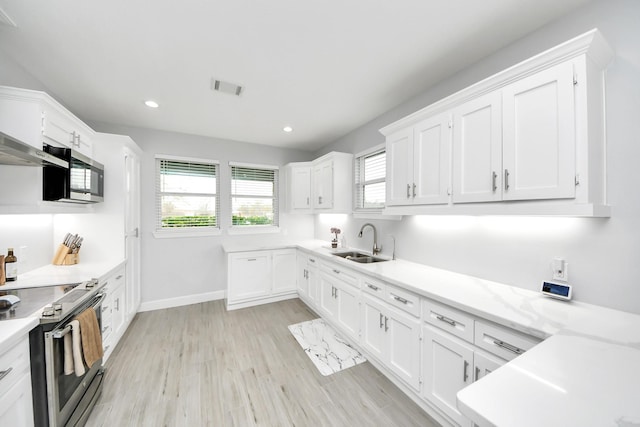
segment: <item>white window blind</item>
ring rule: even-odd
[[[193,228],[218,228],[219,202],[219,188],[218,165],[214,163],[156,158],[157,171],[156,212],[158,230]]]
[[[278,226],[279,222],[278,207],[278,169],[231,165],[231,192],[232,226],[250,226],[261,225]]]
[[[386,153],[384,147],[359,156],[355,159],[355,210],[380,210],[384,207],[386,186],[385,182],[386,176]]]

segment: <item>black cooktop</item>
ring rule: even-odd
[[[21,300],[9,307],[5,302],[0,301],[0,320],[7,320],[24,318],[31,315],[46,305],[58,300],[79,284],[71,284],[71,285],[28,288],[7,290],[0,289],[0,297],[7,295],[16,295]]]

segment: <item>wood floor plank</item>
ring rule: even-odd
[[[227,312],[223,300],[137,314],[131,325],[107,363],[103,392],[86,426],[278,426],[416,426],[437,427],[435,422],[368,362],[329,376],[322,376],[288,330],[288,325],[317,318],[301,301],[293,299],[276,303]]]

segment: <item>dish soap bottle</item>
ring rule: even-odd
[[[16,281],[17,279],[18,266],[17,262],[17,258],[14,254],[13,248],[8,248],[8,254],[5,258],[5,276],[7,282],[12,281]]]

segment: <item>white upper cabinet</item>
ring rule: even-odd
[[[388,172],[387,187],[387,205],[434,204],[447,203],[450,171],[450,154],[451,150],[450,119],[449,114],[442,114],[425,120],[410,128],[404,129],[389,137],[387,141],[387,168]]]
[[[503,104],[503,163],[504,171],[503,200],[520,200],[566,198],[575,198],[575,133],[574,78],[573,63],[566,62],[509,85],[502,90]]]
[[[523,214],[527,215],[610,216],[610,207],[606,205],[606,154],[605,147],[604,70],[614,54],[597,30],[592,30],[477,83],[381,129],[386,138],[388,155],[387,214]],[[453,128],[446,132],[450,122]]]
[[[350,213],[352,209],[353,177],[353,155],[346,153],[331,152],[311,162],[290,163],[285,166],[286,173],[288,197],[287,208],[290,213]]]
[[[500,92],[493,92],[467,102],[453,110],[453,202],[473,202],[496,201],[501,200],[502,153],[502,134],[501,97]]]

